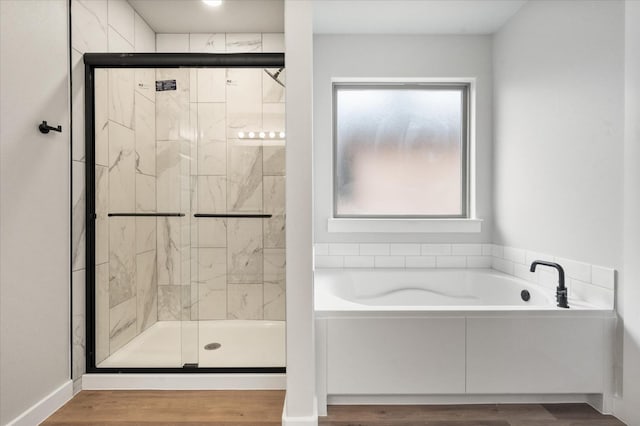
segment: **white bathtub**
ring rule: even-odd
[[[612,340],[615,316],[611,309],[591,305],[579,300],[569,299],[570,310],[556,307],[554,289],[538,286],[490,269],[406,270],[325,269],[314,271],[319,410],[322,414],[327,403],[422,403],[579,401],[592,403],[605,412],[612,388]],[[523,289],[530,293],[530,301],[524,301],[521,296]]]
[[[554,290],[538,286],[518,278],[489,269],[438,269],[416,270],[396,269],[375,270],[343,269],[339,270],[326,269],[315,271],[315,309],[320,312],[335,311],[438,311],[460,311],[563,310],[556,307],[555,294]],[[570,308],[576,310],[600,310],[603,309],[577,299],[570,299]],[[523,290],[527,291],[530,297],[528,301],[524,301],[521,294]]]

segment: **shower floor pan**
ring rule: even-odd
[[[97,365],[98,368],[178,368],[188,363],[197,363],[199,367],[285,367],[285,321],[209,320],[207,321],[159,321],[150,327]]]

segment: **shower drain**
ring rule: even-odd
[[[221,344],[216,342],[212,343],[210,343],[205,345],[204,348],[206,350],[215,350],[220,348],[221,346]]]

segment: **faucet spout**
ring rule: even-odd
[[[559,278],[558,282],[558,286],[556,290],[556,294],[557,306],[561,308],[569,308],[568,302],[568,298],[567,289],[565,285],[565,277],[564,270],[561,265],[557,263],[544,261],[540,260],[536,260],[531,263],[530,272],[535,272],[537,265],[541,265],[550,267],[555,268],[558,272]]]

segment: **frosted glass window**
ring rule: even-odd
[[[400,84],[381,85],[361,84],[334,84],[334,217],[467,217],[467,135],[468,85]]]

